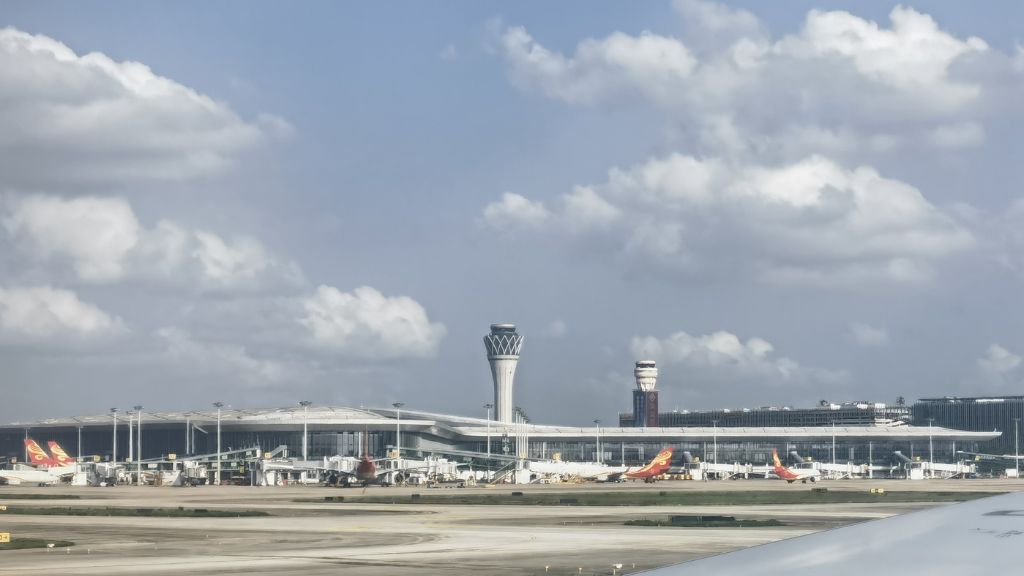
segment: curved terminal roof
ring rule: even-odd
[[[617,441],[680,441],[709,439],[730,440],[769,438],[809,439],[816,438],[851,438],[900,440],[923,439],[970,441],[987,441],[1000,437],[1000,431],[982,432],[956,430],[938,427],[899,426],[773,427],[717,427],[659,428],[584,427],[532,424],[505,424],[480,418],[401,409],[401,424],[403,431],[423,430],[472,441],[522,431],[532,438],[570,441],[594,438],[599,434],[602,440]],[[222,428],[299,428],[305,423],[315,429],[384,429],[396,426],[396,409],[358,408],[314,405],[306,412],[299,406],[267,409],[221,408]],[[108,427],[114,422],[110,413],[106,414],[47,419],[34,422],[21,422],[0,426],[0,431],[48,428]],[[183,425],[188,421],[198,425],[215,424],[217,420],[216,408],[189,411],[143,412],[144,426]],[[127,413],[118,412],[119,424],[127,419]]]

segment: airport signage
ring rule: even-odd
[[[10,533],[4,532],[0,532],[0,543],[10,543],[11,541]]]
[[[0,505],[0,512],[7,511],[7,505]]]
[[[167,456],[167,460],[172,461],[176,460],[177,456],[175,453],[169,453]]]

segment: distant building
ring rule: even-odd
[[[636,427],[658,427],[658,392],[655,388],[658,375],[658,370],[654,361],[636,361],[634,372],[636,388],[633,392],[633,410],[631,426]]]
[[[804,427],[837,426],[899,426],[911,423],[911,409],[905,406],[870,402],[852,402],[837,404],[823,401],[820,406],[808,408],[774,407],[763,407],[751,409],[725,409],[694,411],[687,410],[658,413],[655,426],[663,427]],[[634,414],[620,414],[620,426],[634,426],[635,418]]]
[[[988,450],[1000,450],[1004,453],[1012,454],[1015,447],[1015,422],[1024,418],[1024,396],[982,397],[958,397],[949,396],[938,398],[922,398],[912,406],[913,420],[916,426],[928,426],[930,419],[932,425],[970,431],[999,431],[1004,433],[989,446]],[[1018,429],[1017,434],[1024,434],[1024,429]]]

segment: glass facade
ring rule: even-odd
[[[982,450],[1013,454],[1015,447],[1015,421],[1024,418],[1024,396],[1008,396],[1004,397],[974,398],[952,397],[921,399],[912,406],[915,425],[927,426],[930,418],[935,426],[974,431],[990,431],[997,430],[1003,432],[1002,436],[984,446]],[[1024,430],[1017,429],[1017,435],[1024,433]]]

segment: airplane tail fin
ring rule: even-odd
[[[42,448],[38,444],[34,439],[25,438],[24,443],[27,450],[28,458],[30,463],[37,466],[48,467],[57,465],[56,461]]]
[[[641,468],[635,471],[626,473],[626,476],[635,478],[639,477],[656,476],[668,471],[671,465],[674,449],[670,447],[662,450],[647,464]]]
[[[76,463],[76,459],[69,456],[56,441],[51,440],[48,443],[53,459],[58,465],[62,466]]]
[[[776,469],[784,468],[780,460],[777,450],[773,448],[772,451],[773,463]]]

